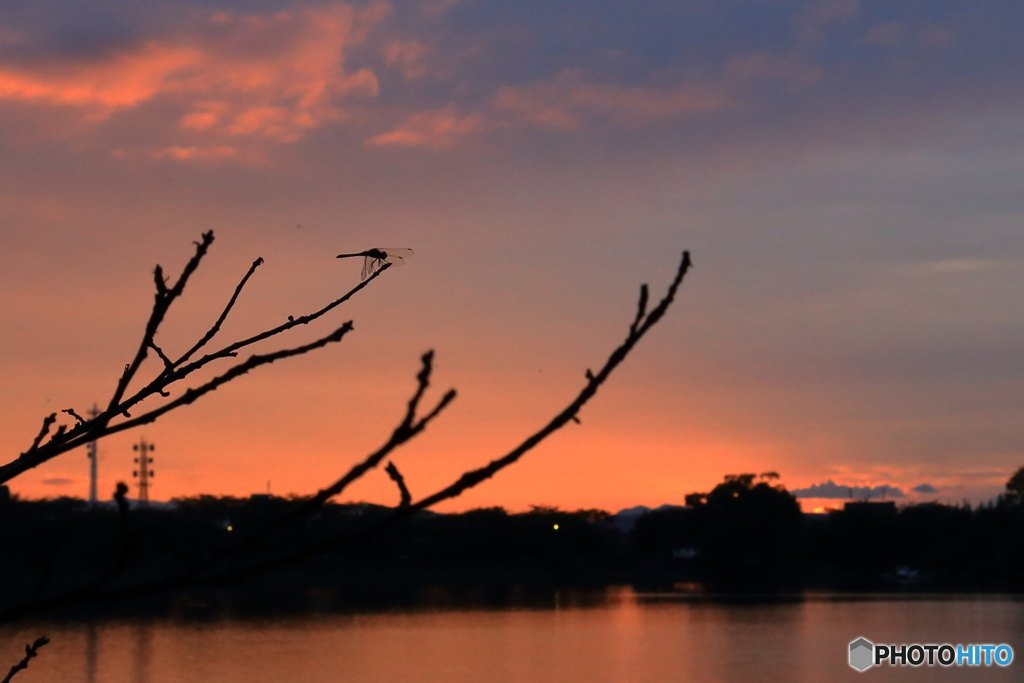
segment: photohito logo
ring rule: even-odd
[[[862,672],[873,666],[884,664],[891,666],[996,666],[1005,667],[1012,663],[1014,654],[1012,647],[1006,644],[900,644],[876,645],[861,636],[849,644],[849,666]]]

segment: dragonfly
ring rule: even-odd
[[[355,253],[339,254],[336,258],[364,257],[364,261],[361,276],[362,281],[366,279],[376,272],[386,264],[390,264],[394,266],[401,266],[405,260],[414,254],[413,250],[408,248],[373,248],[368,250]]]

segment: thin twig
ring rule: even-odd
[[[399,507],[404,507],[409,505],[412,501],[412,496],[406,484],[403,476],[393,461],[389,461],[386,466],[385,470],[389,477],[394,481],[400,492],[400,502]]]
[[[26,645],[26,654],[17,664],[13,665],[6,676],[0,683],[9,683],[14,676],[20,671],[27,669],[31,659],[37,656],[38,650],[50,642],[50,639],[44,635],[37,638],[33,643]]]
[[[145,359],[149,348],[170,306],[177,297],[181,295],[188,280],[197,268],[214,240],[214,235],[212,230],[202,234],[201,241],[195,243],[196,251],[186,265],[174,286],[169,290],[163,280],[162,269],[158,265],[155,270],[155,276],[157,292],[152,312],[145,328],[143,338],[133,359],[126,367],[108,403],[107,413],[112,415],[127,410],[128,407],[118,408],[128,386]]]
[[[632,328],[625,341],[613,351],[602,368],[595,375],[591,375],[587,383],[572,402],[545,426],[529,437],[507,454],[478,469],[465,473],[451,485],[410,505],[411,510],[426,509],[444,500],[456,497],[468,489],[474,487],[517,461],[527,452],[575,417],[579,411],[596,393],[598,389],[653,325],[657,323],[674,300],[676,293],[691,265],[689,252],[685,251],[679,269],[666,294],[656,307]]]
[[[278,326],[231,344],[217,351],[212,352],[193,362],[179,368],[175,373],[178,377],[182,377],[204,366],[213,360],[236,355],[239,350],[287,331],[297,326],[311,323],[345,302],[368,285],[391,265],[386,263],[381,269],[339,298],[331,302],[313,313],[298,317],[289,316],[286,322]]]
[[[150,340],[149,347],[154,351],[164,364],[165,369],[173,369],[174,365],[170,359],[156,343],[154,340]]]
[[[350,320],[328,335],[307,344],[266,354],[250,356],[247,360],[231,368],[227,371],[198,387],[188,389],[178,398],[139,416],[105,428],[104,437],[153,422],[163,415],[179,407],[193,403],[197,399],[259,366],[270,364],[278,360],[305,354],[323,347],[331,343],[338,342],[354,328]]]
[[[170,364],[170,367],[178,367],[189,359],[195,353],[209,342],[220,330],[222,325],[226,319],[243,289],[258,267],[262,265],[264,261],[262,257],[258,257],[251,265],[246,273],[236,287],[230,299],[220,315],[213,325],[201,339],[187,351],[175,362]]]
[[[640,324],[646,313],[646,307],[648,302],[649,290],[647,283],[641,285],[641,289],[636,317],[630,327],[630,332],[635,333],[638,324]]]
[[[207,571],[231,556],[253,547],[279,529],[311,515],[322,507],[327,501],[343,492],[348,485],[358,480],[396,449],[423,431],[456,396],[455,390],[449,390],[432,410],[424,417],[416,419],[416,411],[427,387],[432,370],[433,351],[429,351],[421,357],[422,367],[417,376],[417,389],[408,403],[405,415],[388,440],[379,448],[365,458],[332,484],[303,500],[284,515],[258,529],[233,546],[221,550],[172,577],[171,581],[178,583]]]
[[[21,454],[21,458],[36,450],[49,431],[50,428],[57,418],[56,413],[52,413],[44,419],[40,430],[29,449],[24,453]]]

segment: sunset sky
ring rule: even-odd
[[[333,256],[377,246],[412,247],[417,253],[402,268],[392,268],[315,330],[297,330],[278,345],[300,344],[352,319],[356,330],[337,346],[256,371],[154,425],[100,442],[100,493],[108,498],[118,480],[131,482],[132,446],[142,436],[156,444],[152,496],[313,492],[385,440],[402,415],[424,350],[438,353],[432,397],[453,386],[460,396],[439,421],[394,457],[414,494],[425,494],[508,450],[562,409],[628,330],[641,282],[662,293],[686,248],[695,264],[675,306],[580,416],[512,469],[445,508],[546,505],[606,508],[681,503],[685,493],[710,490],[726,473],[777,471],[808,509],[883,490],[903,501],[987,501],[1024,462],[1024,6],[1013,0],[760,0],[304,2],[17,0],[0,4],[0,281],[3,293],[1,444],[8,460],[29,447],[45,414],[106,401],[141,337],[153,295],[153,266],[177,274],[203,231],[215,230],[217,242],[157,341],[179,353],[207,329],[253,258],[266,259],[223,333],[225,342],[308,312],[359,283],[360,263]],[[88,494],[86,453],[72,452],[11,482],[12,491],[31,497]],[[398,493],[382,471],[353,487],[344,499],[394,504]]]

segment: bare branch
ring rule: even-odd
[[[52,413],[44,419],[40,430],[29,449],[25,452],[21,454],[22,459],[37,449],[42,441],[48,433],[51,426],[56,420],[56,413]]]
[[[636,316],[630,327],[630,332],[635,333],[638,324],[643,320],[646,310],[649,294],[649,289],[647,284],[642,284],[638,304],[638,308]]]
[[[0,466],[0,484],[5,482],[42,463],[85,444],[138,425],[150,422],[172,409],[188,404],[222,384],[256,367],[278,359],[307,352],[300,349],[286,350],[279,355],[269,354],[254,357],[201,386],[189,389],[177,400],[133,418],[131,409],[154,395],[170,398],[167,388],[213,361],[237,357],[239,350],[294,328],[317,320],[351,298],[387,269],[388,263],[369,278],[317,311],[300,317],[289,316],[286,323],[234,343],[191,362],[187,361],[217,334],[236,303],[244,287],[263,260],[256,259],[238,284],[222,312],[209,330],[176,361],[172,361],[155,342],[155,335],[173,301],[181,295],[189,278],[199,265],[213,241],[213,232],[206,232],[195,245],[196,250],[173,286],[169,285],[160,266],[155,269],[156,297],[138,350],[131,363],[126,364],[105,410],[89,420],[76,417],[77,422],[72,428],[62,427],[47,440],[55,415],[44,420],[43,427],[30,448],[14,460]],[[150,349],[163,361],[164,368],[156,377],[129,397],[125,398],[128,387],[136,376]],[[307,347],[312,350],[332,341],[340,330]]]
[[[399,489],[401,498],[399,507],[404,507],[409,505],[412,501],[412,497],[406,484],[403,476],[393,461],[389,461],[384,469],[388,475],[396,484]]]
[[[112,395],[105,412],[111,416],[117,413],[126,411],[128,407],[118,408],[130,382],[147,356],[147,351],[154,339],[157,331],[173,301],[183,292],[186,283],[207,252],[214,239],[212,230],[202,234],[201,241],[195,243],[196,251],[183,270],[173,288],[168,289],[163,278],[162,269],[158,265],[154,271],[157,289],[154,305],[145,329],[143,338],[133,359],[126,367]]]
[[[278,326],[231,344],[217,351],[212,352],[193,362],[179,368],[175,374],[177,378],[183,377],[206,365],[210,362],[221,358],[234,356],[241,349],[282,333],[300,325],[306,325],[316,320],[348,300],[371,283],[378,276],[385,271],[390,264],[386,264],[381,269],[342,296],[313,313],[298,317],[289,316],[286,322]]]
[[[106,427],[104,431],[104,436],[110,435],[152,422],[173,409],[192,403],[202,396],[215,390],[221,386],[259,366],[266,365],[282,359],[305,354],[323,347],[331,343],[338,342],[354,327],[350,320],[328,335],[307,344],[266,354],[250,356],[247,360],[231,368],[227,371],[198,387],[188,389],[178,398],[137,417],[115,425]]]
[[[207,333],[191,348],[180,357],[177,362],[170,363],[170,367],[176,367],[187,361],[191,356],[204,346],[218,333],[238,298],[242,290],[257,268],[264,263],[263,257],[258,257],[251,265],[246,273],[236,287],[230,299],[221,314]]]
[[[200,386],[186,390],[180,397],[133,419],[122,405],[116,408],[129,419],[117,424],[109,425],[109,414],[103,413],[89,422],[74,429],[75,438],[61,439],[65,434],[66,426],[60,426],[50,442],[41,447],[29,450],[18,459],[0,466],[0,484],[61,454],[97,438],[107,436],[150,423],[172,410],[192,403],[204,395],[259,366],[266,365],[282,359],[304,354],[341,340],[353,327],[350,320],[330,334],[308,344],[261,355],[254,355]]]
[[[60,411],[69,415],[75,419],[78,425],[81,425],[85,423],[85,420],[73,409],[64,409]]]
[[[361,283],[342,296],[315,312],[298,318],[289,315],[287,322],[258,334],[231,344],[217,351],[212,352],[188,364],[180,365],[185,357],[195,352],[191,350],[176,363],[173,371],[164,373],[154,379],[151,383],[123,402],[120,406],[124,411],[141,402],[153,394],[163,392],[167,386],[188,376],[213,361],[237,356],[239,350],[287,331],[297,326],[311,323],[348,300],[382,273],[387,268],[381,268],[377,273]],[[250,275],[248,273],[236,290],[237,294]],[[250,268],[250,272],[257,267],[259,260]]]
[[[453,401],[457,393],[450,389],[425,417],[417,419],[415,413],[429,382],[432,366],[433,351],[428,351],[421,359],[423,366],[417,377],[417,389],[409,402],[405,415],[386,443],[355,466],[331,485],[302,501],[288,513],[260,528],[235,545],[214,554],[168,580],[177,584],[210,569],[227,558],[254,546],[275,531],[297,520],[307,517],[319,509],[331,498],[341,493],[348,485],[362,477],[366,472],[375,467],[393,451],[416,436]]]
[[[151,339],[148,345],[164,363],[165,369],[173,369],[174,365],[173,361],[171,361],[157,344]]]
[[[653,325],[657,323],[674,300],[676,293],[691,265],[689,252],[685,251],[676,275],[663,298],[651,312],[635,323],[625,341],[613,351],[601,369],[594,375],[588,369],[588,382],[570,404],[546,425],[507,454],[478,469],[465,473],[453,484],[408,506],[415,509],[426,509],[444,500],[456,497],[468,489],[474,487],[517,461],[527,452],[575,417],[579,411],[596,393],[598,389]]]
[[[44,635],[37,638],[33,643],[26,645],[24,658],[19,662],[11,667],[8,673],[0,683],[9,683],[18,672],[27,669],[31,659],[37,656],[38,650],[50,642],[50,639]]]
[[[167,292],[166,280],[163,273],[162,267],[158,264],[154,267],[154,280],[158,297],[166,296]]]
[[[417,391],[409,402],[406,414],[399,426],[394,430],[390,439],[382,447],[355,466],[330,486],[320,491],[308,501],[309,504],[318,506],[344,491],[348,485],[362,477],[367,471],[375,467],[393,450],[418,435],[456,396],[455,390],[449,390],[429,413],[421,419],[416,420],[416,411],[420,401],[429,383],[429,378],[432,371],[433,351],[429,351],[422,356],[423,367],[417,377],[418,383]]]

